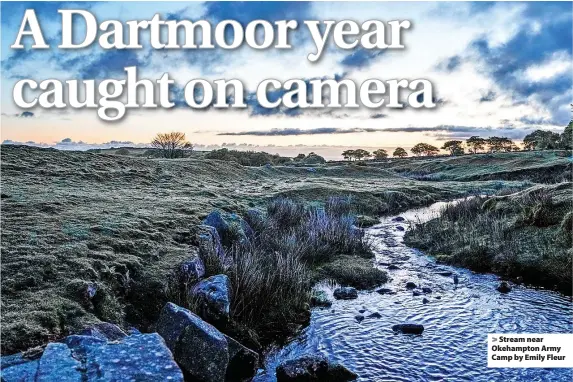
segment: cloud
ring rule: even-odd
[[[367,67],[371,65],[375,59],[383,55],[387,51],[383,50],[368,50],[363,48],[359,48],[350,54],[345,56],[339,63],[346,68],[363,68]]]
[[[490,90],[489,89],[486,93],[482,93],[482,94],[479,100],[480,103],[487,102],[491,102],[495,100],[496,98],[496,94],[494,91]]]
[[[452,72],[454,71],[461,66],[462,62],[462,58],[458,55],[457,55],[450,57],[443,61],[438,64],[437,67],[438,70],[448,72]]]
[[[426,133],[431,136],[445,139],[460,138],[464,139],[475,135],[483,137],[498,136],[504,136],[513,139],[521,139],[526,135],[535,130],[535,128],[518,128],[513,126],[495,127],[491,127],[444,125],[439,125],[432,127],[419,127],[411,126],[392,128],[358,128],[360,127],[348,128],[325,127],[306,129],[294,128],[259,130],[236,132],[225,132],[216,134],[220,136],[288,136],[321,135],[385,132],[386,133]]]
[[[374,132],[379,131],[378,129],[364,128],[346,128],[324,127],[305,129],[296,128],[274,129],[257,131],[227,132],[216,134],[222,136],[289,136],[312,135],[337,134],[362,133],[363,132]]]

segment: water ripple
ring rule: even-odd
[[[407,221],[395,222],[389,217],[367,231],[375,243],[377,267],[385,270],[389,264],[398,264],[399,270],[388,270],[391,280],[384,286],[397,291],[396,295],[383,295],[373,292],[361,292],[357,300],[335,301],[331,308],[314,310],[310,324],[300,335],[284,348],[273,350],[267,355],[265,369],[254,380],[258,382],[275,381],[274,371],[279,362],[305,354],[322,354],[356,372],[361,381],[571,381],[573,377],[571,369],[511,369],[487,368],[487,334],[499,332],[512,333],[571,333],[573,328],[573,305],[569,298],[555,292],[516,286],[510,294],[500,294],[496,290],[500,278],[490,274],[477,274],[464,269],[435,264],[433,260],[417,250],[406,247],[403,243],[404,232],[396,230],[397,226],[407,227],[408,222],[432,218],[442,203],[427,208],[410,211],[402,215]],[[419,336],[396,335],[391,329],[393,324],[413,321],[425,325],[425,332]],[[417,296],[405,288],[406,281],[414,281],[418,287],[430,287],[433,293]],[[365,320],[359,323],[354,318],[360,309],[366,309]],[[453,277],[437,274],[446,271],[459,276],[459,284],[454,286]],[[368,314],[378,312],[382,318],[369,318]],[[421,303],[424,297],[430,301],[426,304]]]

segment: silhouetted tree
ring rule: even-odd
[[[371,154],[373,155],[375,159],[379,160],[384,159],[388,157],[388,154],[386,150],[382,149],[379,149],[375,151]]]
[[[458,140],[452,140],[444,143],[442,149],[445,150],[449,151],[452,156],[458,155],[462,155],[464,154],[464,150],[462,146],[463,142]]]
[[[482,138],[478,136],[473,136],[466,140],[466,147],[467,145],[469,151],[474,154],[480,151],[484,150],[487,143],[486,139]]]
[[[439,149],[436,147],[432,145],[424,143],[418,143],[411,149],[412,153],[413,153],[417,156],[425,155],[426,156],[431,156],[436,154],[439,153]]]
[[[399,147],[397,148],[396,148],[393,154],[394,158],[395,157],[403,158],[408,156],[408,154],[404,148]]]
[[[363,149],[356,149],[358,150],[354,150],[354,154],[355,158],[359,160],[363,159],[368,158],[371,156],[371,153]]]
[[[192,150],[193,147],[191,143],[187,141],[185,137],[185,133],[179,132],[172,132],[168,133],[158,133],[151,143],[151,146],[155,148],[160,149],[163,157],[168,158],[173,158],[182,157],[185,150]]]
[[[549,131],[537,130],[529,134],[524,137],[523,142],[525,149],[530,150],[541,150],[556,149],[560,147],[561,143],[561,138],[560,134]]]
[[[515,145],[512,140],[506,137],[495,137],[495,136],[487,139],[487,144],[489,147],[489,152],[498,152],[503,151],[507,152],[512,151],[512,147],[515,146]]]
[[[342,155],[345,160],[347,160],[351,161],[355,156],[355,150],[349,150],[351,149],[343,151]]]

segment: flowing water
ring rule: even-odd
[[[397,270],[388,270],[391,280],[382,287],[391,289],[397,293],[382,295],[374,291],[361,292],[356,300],[333,300],[332,308],[314,309],[310,324],[289,344],[268,354],[264,371],[254,379],[258,382],[275,380],[274,371],[279,362],[306,354],[322,354],[356,372],[362,381],[572,381],[572,369],[512,368],[493,369],[487,367],[487,333],[571,333],[573,329],[573,305],[568,297],[555,292],[514,285],[511,293],[501,294],[496,289],[500,281],[499,277],[491,274],[478,274],[465,269],[436,264],[433,259],[403,244],[404,231],[411,222],[425,221],[435,217],[446,203],[437,203],[429,207],[412,210],[400,215],[406,221],[398,222],[391,217],[382,219],[379,224],[367,230],[374,243],[378,267],[386,270],[389,264],[399,266]],[[393,325],[406,322],[418,323],[426,328],[420,336],[395,334],[391,329]],[[421,287],[431,287],[432,293],[416,296],[404,286],[409,280]],[[360,323],[354,318],[363,309],[364,320]],[[372,312],[378,312],[382,318],[367,318]],[[453,275],[458,275],[459,282],[457,286],[453,283]],[[442,276],[441,272],[452,272],[451,276]],[[430,301],[425,304],[421,301],[425,298]]]

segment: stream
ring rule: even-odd
[[[318,308],[313,310],[310,324],[295,338],[284,347],[273,350],[266,357],[265,369],[255,377],[254,382],[275,381],[274,370],[283,361],[306,354],[321,354],[357,373],[360,381],[572,381],[573,369],[513,368],[487,368],[487,333],[571,333],[573,329],[573,305],[569,297],[556,292],[515,285],[510,293],[502,294],[495,290],[501,279],[496,275],[475,273],[466,269],[437,264],[422,252],[406,246],[403,242],[404,232],[399,227],[408,228],[410,222],[426,221],[436,217],[447,203],[439,202],[425,208],[410,210],[400,215],[406,221],[396,222],[393,217],[382,218],[380,223],[368,229],[367,233],[373,241],[377,267],[387,270],[391,280],[382,286],[398,293],[382,295],[374,291],[362,291],[356,300],[333,300],[332,308]],[[396,334],[391,329],[393,325],[406,322],[422,324],[426,328],[421,336]],[[415,297],[404,285],[411,280],[419,287],[429,287],[433,292]],[[363,308],[365,318],[360,324],[355,318]],[[382,318],[367,318],[372,312],[378,312]],[[395,264],[400,269],[388,270],[388,264]],[[459,285],[453,283],[453,274],[459,277]],[[331,294],[333,289],[325,285],[324,289]],[[451,272],[449,277],[438,273]],[[425,304],[421,301],[425,298],[430,301]]]

